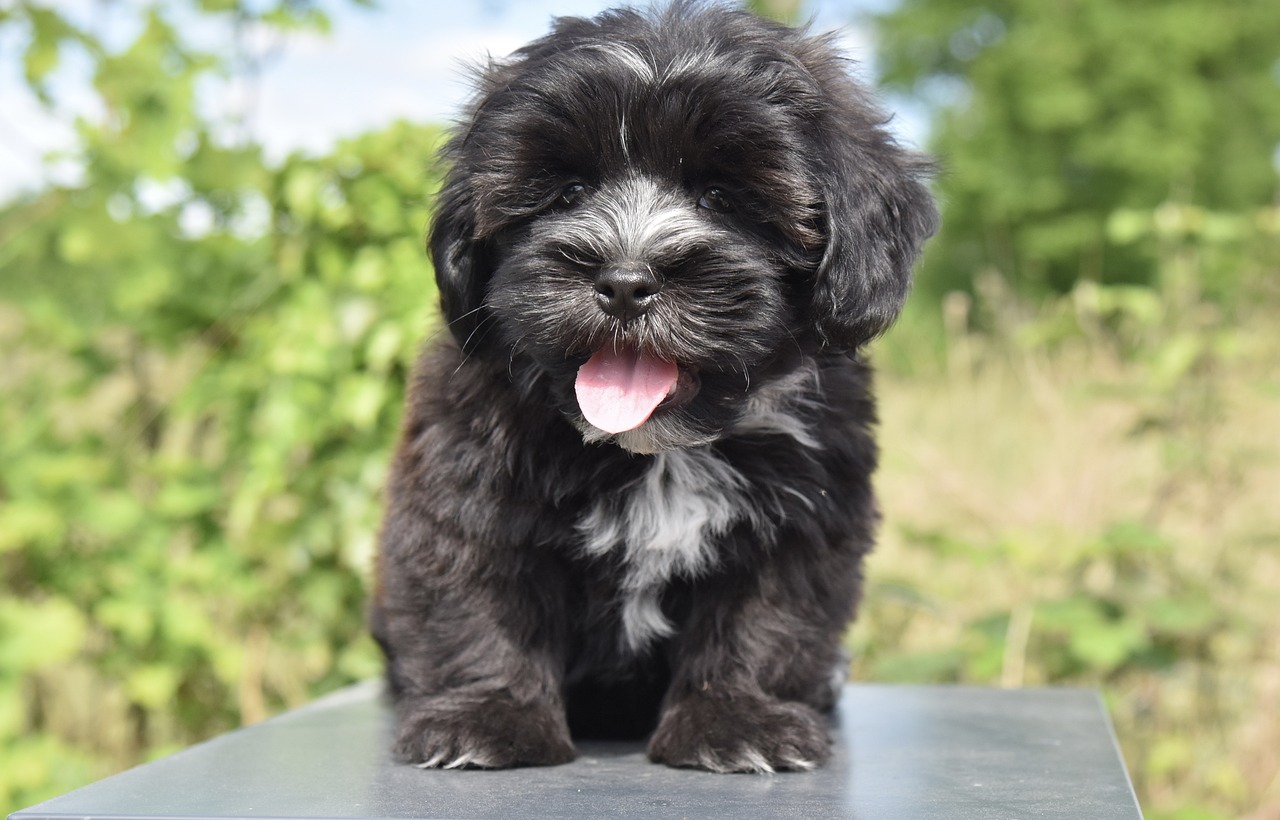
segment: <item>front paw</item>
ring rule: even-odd
[[[817,712],[805,705],[757,698],[728,699],[705,697],[691,697],[674,704],[666,710],[647,748],[651,760],[678,767],[699,768],[715,772],[773,772],[779,770],[810,770],[825,762],[830,756],[830,739]]]
[[[426,768],[501,768],[563,764],[576,757],[562,709],[546,703],[520,704],[500,692],[473,696],[444,695],[405,701],[400,704],[398,727],[393,753],[397,759]]]

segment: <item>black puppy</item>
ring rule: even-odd
[[[876,462],[869,372],[857,349],[892,323],[908,293],[911,263],[937,223],[924,159],[894,144],[869,93],[854,82],[829,41],[717,5],[681,2],[661,12],[621,11],[557,21],[552,33],[483,70],[474,102],[445,152],[450,166],[429,241],[450,335],[435,341],[420,363],[390,484],[371,624],[385,654],[399,721],[395,754],[424,766],[501,767],[561,763],[575,757],[571,736],[647,736],[652,760],[722,772],[812,768],[829,755],[822,711],[831,708],[840,678],[840,640],[860,595],[861,568],[878,520],[870,479]]]

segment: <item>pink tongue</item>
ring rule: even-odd
[[[615,434],[636,428],[643,424],[674,387],[678,378],[678,367],[673,363],[632,350],[615,351],[611,346],[605,346],[595,353],[578,371],[575,387],[580,408],[586,420],[599,429]]]

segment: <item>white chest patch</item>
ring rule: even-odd
[[[613,550],[623,550],[625,569],[621,606],[623,637],[631,651],[640,651],[649,640],[670,635],[674,628],[661,612],[659,600],[664,586],[675,577],[695,578],[717,564],[713,541],[740,521],[758,522],[758,512],[748,503],[747,482],[740,472],[710,449],[658,453],[645,476],[622,490],[622,498],[598,500],[578,524],[586,554],[600,555]]]

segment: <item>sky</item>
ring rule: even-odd
[[[468,94],[465,66],[490,55],[502,56],[546,32],[555,15],[593,15],[618,0],[381,0],[373,10],[334,1],[326,4],[333,24],[330,35],[298,34],[270,43],[254,42],[252,47],[272,53],[253,83],[209,84],[201,89],[201,104],[208,113],[235,111],[243,114],[251,135],[263,143],[269,159],[278,160],[292,151],[325,152],[340,138],[378,128],[398,118],[420,121],[451,122]],[[84,69],[69,58],[54,77],[54,90],[62,105],[56,117],[47,115],[25,89],[17,56],[22,44],[12,33],[0,36],[0,200],[53,181],[71,182],[77,173],[73,163],[42,163],[45,154],[71,147],[75,136],[70,124],[76,115],[95,116]],[[863,79],[871,80],[872,46],[858,16],[885,5],[888,0],[809,0],[805,7],[816,31],[838,30],[843,51],[860,63]],[[131,11],[113,14],[102,0],[52,0],[58,9],[123,46],[131,37]],[[185,31],[204,47],[225,50],[230,44],[228,31],[198,20]],[[903,139],[919,145],[924,128],[920,117],[902,111],[894,124]]]

